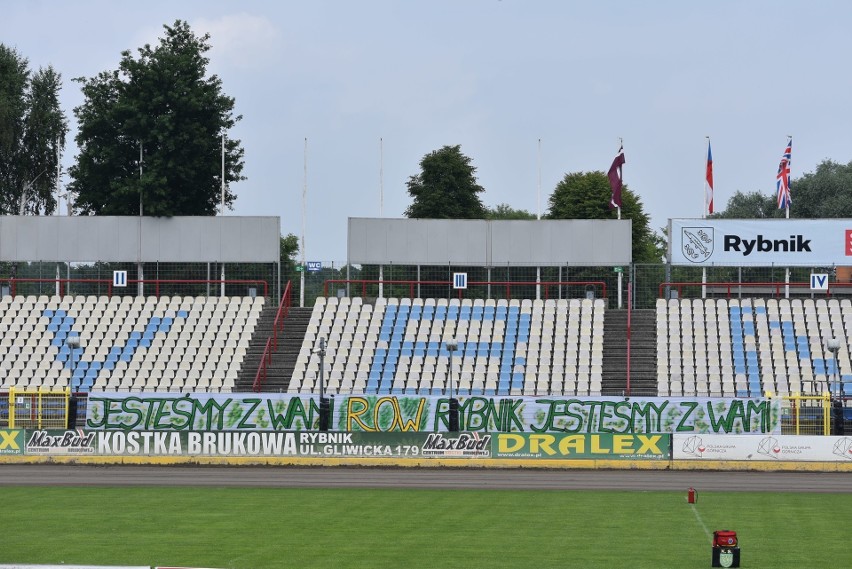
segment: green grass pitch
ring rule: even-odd
[[[742,552],[742,568],[778,568],[850,566],[848,540],[852,526],[852,494],[701,492],[696,505],[687,504],[684,492],[448,490],[123,488],[3,487],[0,563],[154,565],[248,569],[304,567],[353,568],[568,568],[710,568],[710,537],[714,529],[737,530]]]

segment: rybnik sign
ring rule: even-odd
[[[824,266],[852,264],[852,219],[791,220],[779,219],[768,220],[728,219],[670,219],[668,228],[669,242],[668,258],[673,265],[702,266]]]

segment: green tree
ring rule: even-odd
[[[852,217],[852,162],[844,165],[830,160],[826,160],[819,164],[814,172],[805,173],[799,178],[791,181],[791,193],[792,201],[790,213],[791,217],[812,219],[827,218],[847,218]]]
[[[804,219],[841,218],[852,217],[852,162],[844,165],[830,160],[825,160],[819,164],[814,172],[806,172],[799,178],[791,180],[791,195],[793,200],[790,212],[790,217]],[[781,218],[785,217],[785,211],[778,208],[776,194],[766,195],[756,191],[752,192],[737,191],[729,200],[725,209],[714,216],[729,219],[740,218],[744,219]]]
[[[737,191],[729,200],[724,210],[713,214],[713,218],[731,219],[774,218],[783,218],[785,214],[783,210],[778,209],[776,198],[774,195],[769,196],[756,192],[745,192]]]
[[[486,219],[495,220],[533,220],[538,219],[536,215],[526,210],[516,209],[513,208],[507,204],[502,203],[492,208],[486,208]]]
[[[58,98],[61,87],[61,76],[52,67],[42,68],[33,74],[29,71],[29,62],[15,50],[0,43],[0,214],[41,213],[50,214],[55,211],[57,203],[55,193],[58,171],[58,151],[64,147],[68,127],[66,118],[60,107]]]
[[[421,173],[411,177],[407,183],[408,192],[414,200],[405,212],[408,218],[448,219],[483,219],[486,215],[486,210],[482,203],[478,194],[485,191],[477,182],[475,176],[476,168],[472,166],[470,158],[461,153],[460,145],[443,147],[424,156],[420,163]]]
[[[611,190],[607,176],[601,171],[569,173],[559,182],[550,197],[547,215],[548,219],[615,219],[617,215],[616,211],[610,209]],[[632,254],[634,263],[660,263],[665,252],[665,244],[663,238],[655,234],[650,228],[648,215],[644,213],[642,204],[638,196],[625,185],[622,190],[622,219],[632,219]]]
[[[206,76],[209,33],[198,38],[185,22],[179,20],[172,26],[164,26],[165,32],[158,45],[139,48],[137,59],[124,50],[118,70],[102,72],[91,78],[79,78],[85,100],[74,111],[79,123],[77,142],[80,151],[71,173],[73,180],[69,187],[76,195],[76,208],[83,214],[116,215],[138,215],[142,201],[144,215],[166,216],[183,215],[214,215],[221,202],[221,152],[223,135],[242,118],[233,114],[234,99],[223,94],[221,81],[216,75]],[[241,180],[244,151],[239,140],[225,139],[225,184]],[[226,188],[224,200],[229,209],[236,196]],[[140,146],[143,154],[140,174]]]
[[[299,240],[297,236],[291,233],[286,236],[282,236],[280,239],[280,255],[281,271],[283,275],[288,275],[295,270],[296,260],[299,250]]]

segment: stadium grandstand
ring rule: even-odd
[[[26,277],[8,277],[0,301],[0,392],[68,389],[83,399],[92,392],[274,392],[296,394],[481,395],[523,397],[576,396],[755,398],[771,394],[829,394],[843,403],[852,378],[848,339],[852,331],[852,301],[837,294],[798,290],[796,280],[733,294],[729,285],[654,283],[660,293],[649,308],[637,308],[632,296],[635,286],[611,275],[604,281],[562,280],[477,281],[456,289],[455,268],[448,266],[445,280],[384,281],[380,279],[332,281],[337,293],[295,302],[292,282],[280,293],[275,286],[253,287],[250,293],[243,280],[140,280],[152,294],[110,287],[101,294],[74,294],[73,288],[91,284],[90,280],[37,278],[40,294],[28,294]],[[408,295],[383,295],[385,286],[389,291],[409,291]],[[56,288],[53,294],[44,294],[44,285]],[[423,290],[444,292],[439,295],[422,295]]]

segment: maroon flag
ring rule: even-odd
[[[622,144],[607,174],[610,182],[612,192],[611,197],[610,208],[621,208],[622,204],[622,166],[625,162],[625,158]]]
[[[713,170],[713,163],[710,143],[708,139],[708,150],[706,164],[706,173],[705,178],[708,190],[706,194],[706,199],[708,208],[707,213],[712,215],[714,212],[714,193]]]

